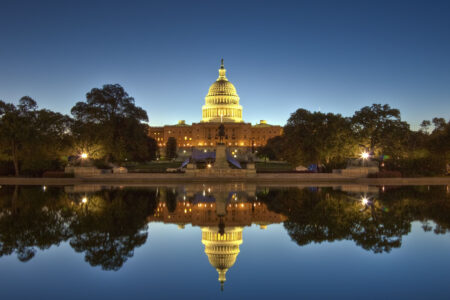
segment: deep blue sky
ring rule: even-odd
[[[75,102],[84,100],[86,92],[107,83],[120,83],[148,113],[151,125],[171,124],[182,118],[189,122],[198,122],[201,118],[201,107],[210,84],[216,79],[220,58],[224,56],[228,79],[235,84],[244,109],[244,120],[253,123],[265,118],[271,123],[284,125],[291,113],[298,108],[349,115],[363,106],[375,103],[387,103],[401,110],[403,119],[413,124],[434,116],[450,118],[450,1],[243,1],[13,1],[0,0],[0,99],[15,103],[23,95],[30,95],[43,107],[68,114]]]

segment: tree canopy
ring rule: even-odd
[[[299,109],[291,115],[284,128],[283,137],[284,141],[277,139],[271,140],[269,146],[272,142],[276,146],[284,148],[282,156],[294,164],[308,164],[312,163],[321,164],[327,164],[333,161],[341,161],[348,157],[353,155],[355,151],[355,141],[349,118],[345,118],[338,114],[315,112],[310,112],[304,109]]]
[[[386,154],[395,157],[399,157],[404,153],[409,135],[409,125],[405,122],[401,120],[400,113],[398,109],[391,108],[388,104],[383,105],[379,104],[374,104],[371,106],[366,106],[361,109],[362,110],[356,111],[352,119],[354,130],[361,142],[366,145],[372,152],[380,154]]]
[[[94,156],[105,156],[107,161],[142,160],[150,159],[148,148],[148,127],[144,122],[148,121],[147,113],[141,108],[135,105],[134,98],[130,97],[120,85],[116,84],[106,84],[101,89],[94,88],[86,94],[86,102],[79,102],[70,110],[75,119],[74,125],[72,129],[76,137],[74,142],[77,149],[84,148],[83,150],[88,152],[92,151]]]
[[[61,158],[63,150],[67,148],[68,144],[68,130],[71,122],[70,117],[44,109],[39,110],[36,102],[31,97],[26,96],[21,98],[18,105],[7,103],[0,101],[0,140],[1,150],[5,156],[13,161],[16,177],[20,174],[21,167],[25,167],[33,168],[33,165],[39,164],[43,164],[48,168],[52,167],[47,163],[50,161],[57,161]]]

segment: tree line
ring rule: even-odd
[[[0,101],[0,175],[19,174],[36,176],[41,175],[46,170],[61,170],[68,161],[85,152],[98,167],[110,166],[114,163],[150,161],[156,159],[158,148],[156,140],[148,136],[148,117],[145,110],[135,105],[134,99],[119,84],[108,84],[100,88],[94,88],[86,94],[86,100],[75,104],[71,110],[71,116],[39,108],[35,100],[27,96],[21,98],[17,105]],[[450,160],[450,121],[440,118],[423,121],[419,131],[411,130],[409,124],[401,119],[400,111],[387,105],[374,104],[362,108],[349,118],[339,114],[316,112],[300,109],[292,113],[285,126],[282,135],[270,139],[266,145],[258,150],[258,155],[270,159],[285,160],[295,165],[306,165],[315,164],[328,171],[332,169],[345,167],[348,158],[359,157],[361,152],[369,152],[372,159],[378,160],[390,170],[399,170],[408,176],[445,174],[446,165]],[[172,138],[168,140],[166,152],[168,158],[176,157],[176,140]]]
[[[148,136],[148,117],[146,111],[135,105],[134,98],[130,97],[119,84],[109,84],[99,88],[94,88],[86,94],[86,101],[76,103],[71,110],[72,117],[45,109],[39,109],[37,102],[28,96],[22,97],[17,105],[0,101],[0,175],[6,175],[12,172],[17,176],[23,173],[27,175],[39,175],[45,170],[57,170],[62,168],[70,158],[75,158],[85,152],[96,164],[107,164],[128,161],[148,161],[156,158],[157,144],[155,140]]]
[[[363,151],[369,154],[371,159],[377,160],[389,170],[399,170],[408,175],[434,175],[445,174],[446,163],[450,162],[450,122],[442,118],[435,118],[431,121],[427,120],[422,122],[420,130],[416,131],[411,130],[409,124],[401,119],[400,111],[387,105],[375,104],[356,111],[352,117],[345,117],[339,114],[316,112],[300,109],[292,113],[285,126],[282,135],[269,140],[266,146],[259,149],[259,155],[270,159],[281,160],[286,160],[295,165],[305,165],[316,164],[329,171],[334,168],[344,168],[349,158],[358,158]]]

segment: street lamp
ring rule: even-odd
[[[84,152],[81,154],[81,158],[83,159],[87,159],[88,158],[88,154]]]
[[[369,158],[369,153],[367,152],[362,152],[361,154],[361,158],[365,160]]]
[[[369,155],[370,156],[368,152],[364,151],[361,153],[361,157],[363,161],[362,162],[362,167],[365,167],[366,165],[365,161],[369,159]]]
[[[361,199],[361,202],[365,207],[368,203],[369,202],[367,197],[363,196]]]

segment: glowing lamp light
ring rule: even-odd
[[[369,157],[369,153],[365,152],[361,153],[361,158],[364,159],[368,159]]]
[[[363,205],[367,205],[368,203],[368,199],[366,197],[362,197],[361,202]]]
[[[207,164],[207,167],[210,168],[213,166],[211,164]]]
[[[81,156],[82,159],[87,159],[88,158],[88,154],[86,153],[82,153]]]
[[[83,197],[82,199],[82,203],[87,203],[87,197]]]

